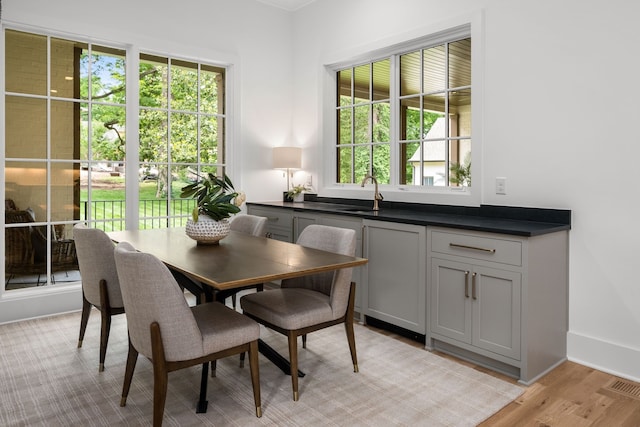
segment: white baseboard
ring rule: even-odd
[[[35,290],[14,290],[5,292],[0,300],[0,324],[41,317],[49,316],[63,313],[80,310],[82,306],[82,290],[80,285],[62,287],[56,286],[52,286]]]
[[[571,332],[567,333],[567,351],[569,360],[613,375],[637,382],[640,382],[640,349],[636,349],[605,341],[595,338]]]

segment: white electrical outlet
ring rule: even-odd
[[[506,195],[506,177],[496,177],[496,186],[495,190],[496,194],[501,195]]]

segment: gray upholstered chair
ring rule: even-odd
[[[266,233],[267,218],[265,217],[247,214],[245,215],[236,215],[230,223],[231,230],[233,230],[261,237],[265,237]]]
[[[154,376],[153,426],[161,425],[166,398],[169,372],[200,364],[205,364],[213,360],[249,351],[256,416],[261,417],[261,405],[258,360],[258,340],[260,332],[258,323],[217,302],[207,303],[189,307],[182,291],[167,267],[154,255],[138,252],[127,242],[122,242],[116,247],[115,258],[125,306],[129,335],[129,347],[121,402],[121,406],[125,406],[139,352],[152,361]]]
[[[268,327],[283,334],[288,337],[293,393],[293,400],[298,401],[298,382],[297,337],[303,335],[303,347],[306,347],[306,334],[324,328],[344,322],[354,368],[354,372],[358,372],[353,323],[355,284],[351,282],[352,268],[320,273],[308,276],[283,280],[280,289],[271,290],[245,295],[240,300],[242,311],[248,316]],[[320,225],[310,225],[300,234],[297,243],[303,246],[351,256],[355,254],[356,237],[354,230]]]
[[[83,304],[78,344],[79,349],[82,345],[92,305],[96,307],[101,313],[101,330],[99,370],[103,372],[112,316],[124,313],[124,307],[114,257],[115,245],[104,231],[87,227],[83,224],[77,224],[73,231],[82,283]]]
[[[230,225],[231,230],[232,230],[259,237],[265,237],[266,233],[267,217],[245,214],[241,215],[237,215],[231,220]],[[232,296],[232,306],[236,308],[236,297],[238,292],[248,289],[255,289],[260,292],[264,289],[264,284],[259,284],[257,285],[250,285],[240,288],[232,289],[220,294],[216,298],[218,301],[223,300],[229,296]]]

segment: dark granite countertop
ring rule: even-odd
[[[382,202],[378,213],[372,210],[372,201],[331,198],[322,198],[305,193],[305,201],[297,203],[277,201],[269,202],[248,202],[247,205],[284,208],[299,212],[309,212],[328,213],[375,220],[429,226],[437,226],[531,237],[571,229],[571,210],[483,205],[476,207],[390,202]]]

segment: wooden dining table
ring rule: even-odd
[[[178,282],[195,294],[198,301],[217,299],[223,302],[228,291],[258,284],[334,270],[359,266],[367,263],[367,259],[333,253],[264,237],[258,237],[234,231],[215,245],[201,245],[187,236],[183,227],[161,229],[129,230],[107,233],[114,242],[128,242],[138,251],[153,254],[172,270]],[[286,373],[290,373],[288,361],[260,340],[259,348],[262,353]],[[197,412],[206,412],[207,405],[206,396],[208,365],[204,363],[202,375],[200,397],[197,407]]]

